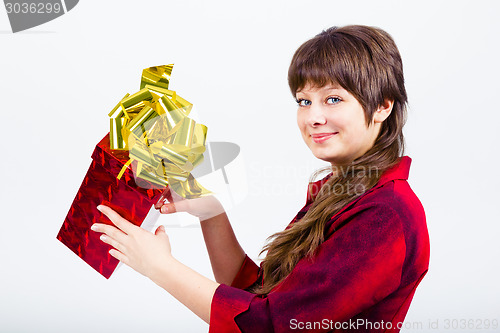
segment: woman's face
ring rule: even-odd
[[[392,108],[392,104],[381,107],[375,114],[370,126],[367,127],[363,108],[356,98],[340,86],[329,85],[319,88],[314,88],[308,84],[295,94],[298,102],[297,122],[303,138],[306,144],[315,156],[334,165],[346,164],[361,156],[373,146],[380,130],[381,123],[389,114]]]

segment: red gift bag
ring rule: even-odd
[[[159,199],[165,188],[141,179],[135,179],[131,167],[127,169],[119,180],[117,177],[125,163],[129,160],[128,151],[110,149],[109,133],[97,145],[92,155],[93,160],[81,185],[62,226],[56,238],[102,275],[106,278],[110,277],[119,262],[108,253],[112,246],[102,242],[99,238],[101,234],[90,230],[91,225],[98,222],[112,224],[108,218],[96,209],[99,204],[107,205],[116,211],[123,217],[138,226],[142,224],[151,208]]]

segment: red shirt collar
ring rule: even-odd
[[[409,171],[411,163],[411,158],[407,156],[402,156],[397,164],[383,173],[379,181],[376,186],[382,185],[390,181],[399,179],[403,180],[407,180],[409,176]]]
[[[398,179],[407,180],[409,176],[409,171],[412,159],[408,156],[402,156],[397,164],[390,168],[385,171],[381,176],[378,182],[374,187],[375,188],[379,187],[388,182],[394,180]],[[317,181],[310,184],[311,189],[313,197],[315,197],[321,188],[324,183],[329,179],[332,174],[332,172],[322,179]],[[312,198],[309,190],[307,196],[307,203],[312,202]]]

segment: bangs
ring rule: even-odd
[[[315,88],[320,88],[331,83],[334,86],[340,86],[347,90],[351,90],[346,87],[346,76],[345,78],[346,69],[341,65],[346,63],[340,59],[340,55],[330,40],[326,39],[312,39],[301,45],[294,55],[288,73],[288,82],[292,95],[294,95],[308,84]]]

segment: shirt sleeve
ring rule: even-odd
[[[387,204],[366,203],[342,214],[343,219],[338,228],[319,248],[314,260],[301,259],[292,272],[274,289],[266,296],[260,296],[235,287],[222,284],[218,286],[212,300],[209,333],[230,332],[288,332],[297,328],[299,322],[321,322],[325,320],[336,322],[346,321],[375,304],[396,290],[400,284],[406,248],[401,220],[395,211]]]
[[[249,258],[246,254],[244,260],[240,268],[231,285],[233,287],[241,289],[245,289],[252,285],[257,281],[260,270],[260,267],[256,265],[254,261]]]

